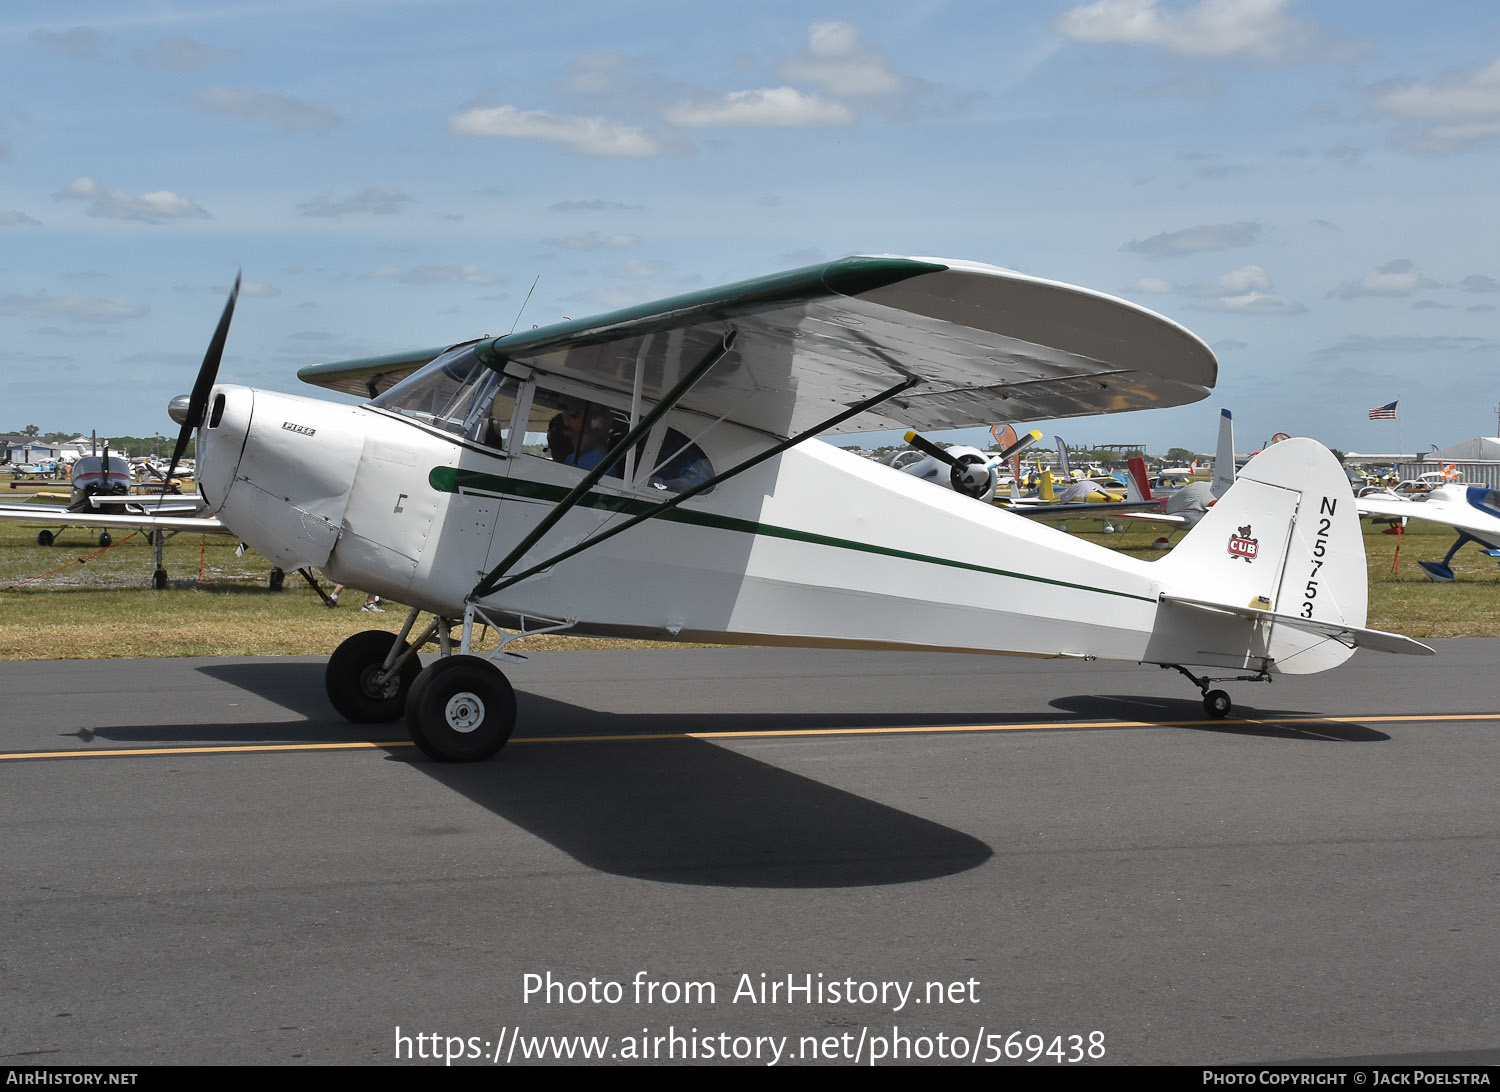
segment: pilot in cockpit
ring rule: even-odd
[[[548,425],[548,448],[552,459],[587,470],[596,468],[611,448],[612,412],[606,407],[571,398]],[[623,477],[623,465],[618,462],[608,471],[613,477]]]

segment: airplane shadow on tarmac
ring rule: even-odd
[[[921,723],[908,715],[611,714],[519,691],[519,721],[528,735],[515,737],[494,761],[470,765],[431,762],[407,744],[404,725],[351,726],[334,714],[323,691],[323,664],[279,663],[210,664],[197,669],[214,679],[254,693],[308,719],[303,721],[100,727],[88,737],[133,745],[311,743],[369,740],[393,743],[390,760],[405,762],[496,815],[547,841],[590,868],[625,876],[690,885],[771,888],[831,888],[909,883],[956,874],[978,867],[994,854],[990,846],[963,832],[700,740],[688,733]],[[576,743],[558,737],[623,737]],[[926,723],[954,723],[954,718],[926,715]]]
[[[293,721],[100,728],[88,735],[118,743],[322,743],[364,740],[392,744],[390,760],[404,762],[505,820],[551,843],[586,866],[606,872],[669,883],[766,888],[834,888],[915,882],[965,872],[989,860],[993,849],[968,834],[735,752],[692,734],[987,723],[986,718],[925,710],[804,714],[712,713],[614,713],[518,691],[520,734],[492,761],[473,765],[432,763],[407,744],[404,725],[353,726],[339,719],[326,702],[321,663],[214,663],[197,669],[209,677],[269,700],[305,719]],[[1374,742],[1390,738],[1356,723],[1309,719],[1306,714],[1242,707],[1228,720],[1208,723],[1198,701],[1138,695],[1079,695],[1054,699],[1049,705],[1070,715],[1302,741]],[[1009,723],[1056,721],[1046,713],[1007,717]]]
[[[1222,720],[1208,720],[1200,701],[1137,695],[1077,695],[1054,699],[1049,705],[1079,716],[1141,721],[1155,725],[1178,727],[1186,730],[1306,741],[1363,743],[1389,741],[1390,735],[1352,721],[1312,717],[1305,712],[1259,708],[1237,702],[1230,716]]]

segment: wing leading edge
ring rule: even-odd
[[[1047,419],[1179,405],[1204,398],[1216,379],[1217,365],[1209,348],[1180,325],[1135,304],[1085,289],[976,263],[923,258],[853,257],[478,342],[479,357],[497,371],[510,362],[624,393],[633,391],[639,367],[643,396],[656,399],[733,328],[738,332],[733,351],[682,400],[681,406],[786,438],[910,376],[922,380],[913,390],[842,422],[839,433],[904,428],[939,430],[988,424],[997,419]],[[298,375],[307,381],[349,392],[395,362],[419,364],[438,354],[425,352],[305,368]]]

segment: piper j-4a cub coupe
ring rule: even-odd
[[[303,368],[303,381],[369,398],[358,407],[214,383],[234,298],[230,299],[190,399],[177,401],[181,447],[198,428],[198,483],[213,512],[257,550],[286,570],[308,566],[412,608],[399,633],[361,632],[334,651],[325,675],[332,704],[352,722],[406,721],[417,746],[438,760],[483,760],[506,743],[517,715],[513,690],[496,665],[513,654],[473,655],[474,627],[754,644],[945,650],[1137,661],[1177,668],[1202,690],[1209,715],[1225,716],[1231,702],[1207,671],[1253,680],[1333,668],[1359,644],[1394,652],[1431,652],[1405,637],[1367,630],[1364,550],[1348,483],[1331,454],[1309,439],[1269,448],[1171,554],[1154,563],[1125,556],[815,441],[818,434],[889,429],[947,430],[1002,418],[1045,419],[1182,404],[1204,398],[1217,375],[1208,347],[1175,323],[1120,299],[983,265],[930,259],[859,256],[608,314],[427,351]],[[432,644],[441,655],[423,667],[415,652]]]

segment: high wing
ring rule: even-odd
[[[450,350],[473,342],[459,342],[450,345],[337,362],[310,365],[299,370],[298,375],[303,381],[332,390],[369,399],[374,398],[420,368]]]
[[[920,380],[911,390],[852,416],[830,431],[853,432],[913,427],[939,430],[982,425],[999,418],[1048,419],[1180,405],[1204,398],[1217,378],[1217,364],[1206,344],[1169,319],[1113,296],[976,263],[923,258],[854,257],[474,343],[481,361],[497,371],[515,365],[654,401],[734,332],[733,348],[680,402],[681,407],[782,437],[791,437],[907,378]],[[439,355],[431,350],[301,369],[299,378],[331,389],[367,394]]]

